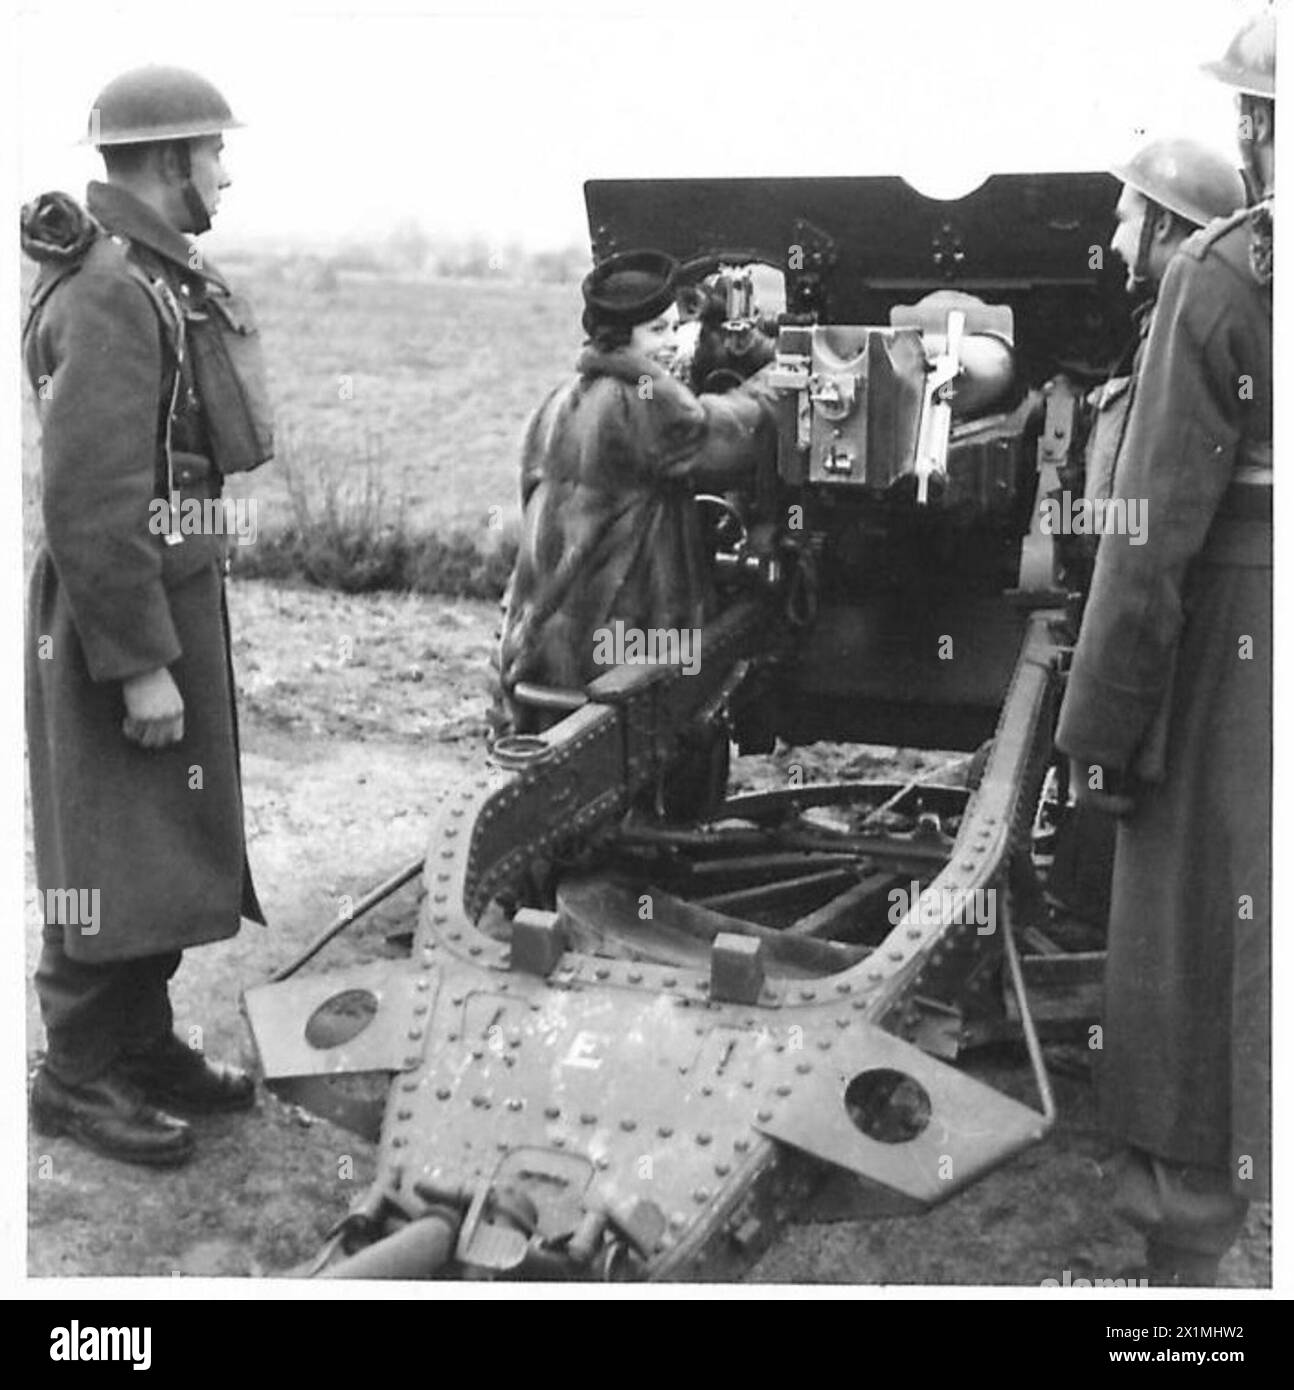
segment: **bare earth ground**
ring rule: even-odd
[[[238,1010],[239,991],[264,979],[335,915],[341,895],[356,896],[420,852],[431,795],[480,756],[487,661],[497,614],[489,604],[384,596],[362,598],[241,581],[230,588],[243,725],[245,790],[251,859],[271,928],[246,925],[234,942],[189,952],[173,990],[180,1029],[197,1026],[213,1055],[253,1060]],[[262,1094],[254,1113],[202,1122],[199,1157],[177,1173],[152,1172],[101,1159],[62,1140],[29,1139],[29,1268],[32,1275],[276,1275],[306,1259],[372,1175],[372,1150],[361,1141]],[[1104,1208],[1099,1162],[1105,1152],[1081,1055],[1050,1049],[1061,1120],[1047,1141],[924,1217],[794,1226],[752,1273],[756,1281],[1038,1285],[1043,1279],[1114,1277],[1140,1257],[1137,1242]],[[409,925],[415,896],[411,888],[327,948],[319,966],[339,965],[388,951],[387,935]],[[1270,1213],[1252,1211],[1245,1236],[1223,1265],[1224,1284],[1252,1287],[1270,1284]],[[1024,1099],[1031,1093],[1024,1057],[1002,1053],[970,1063],[984,1078]],[[29,1054],[34,1061],[42,1041],[34,994],[28,1008]],[[33,915],[26,932],[31,960],[40,935]]]

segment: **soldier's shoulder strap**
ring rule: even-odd
[[[31,330],[40,311],[54,292],[81,271],[98,240],[98,233],[74,257],[53,261],[42,261],[28,301],[28,308],[23,327],[24,339]]]
[[[127,238],[108,232],[99,225],[96,235],[74,259],[43,263],[32,291],[23,328],[24,341],[34,327],[40,312],[54,291],[80,272],[93,255],[117,255],[125,273],[145,290],[160,320],[165,340],[176,358],[182,357],[184,337],[183,314],[174,293],[161,276],[151,277],[135,256],[130,254],[132,245]]]
[[[1183,243],[1181,248],[1182,252],[1197,260],[1203,260],[1220,240],[1248,224],[1250,212],[1250,208],[1242,208],[1226,217],[1216,218],[1190,235]]]
[[[1201,262],[1211,253],[1229,256],[1233,254],[1241,265],[1247,260],[1256,279],[1261,283],[1269,283],[1271,276],[1271,252],[1274,199],[1269,198],[1257,204],[1239,209],[1227,217],[1215,219],[1194,233],[1182,244],[1181,251]]]

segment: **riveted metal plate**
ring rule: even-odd
[[[778,1086],[789,1088],[807,1067],[801,1026],[770,1027],[767,1011],[736,1006],[708,1008],[665,994],[626,988],[557,988],[532,976],[507,976],[508,990],[480,988],[485,976],[449,966],[424,1063],[401,1083],[400,1107],[387,1116],[382,1163],[400,1166],[408,1185],[475,1190],[482,1180],[495,1181],[500,1159],[521,1152],[532,1158],[507,1176],[536,1202],[543,1227],[569,1227],[578,1209],[594,1204],[623,1211],[649,1200],[667,1214],[669,1242],[691,1225],[735,1176],[759,1139],[751,1126]],[[572,1166],[570,1174],[547,1171],[559,1154]]]
[[[434,1003],[435,971],[417,971],[407,961],[376,963],[254,988],[245,992],[243,1006],[256,1043],[266,1081],[304,1076],[403,1070],[415,1053],[421,1054],[421,1045],[408,1037],[415,1007],[425,1004],[428,1013]],[[329,1001],[352,992],[371,995],[376,1009],[367,1025],[349,1039],[333,1047],[316,1047],[306,1036],[310,1019]]]
[[[791,1093],[772,1102],[770,1118],[756,1124],[761,1133],[922,1203],[936,1203],[1043,1136],[1049,1125],[1042,1115],[875,1027],[864,1025],[832,1057],[830,1066],[821,1066],[798,1080]],[[921,1132],[902,1142],[884,1142],[860,1130],[846,1098],[852,1081],[864,1074],[897,1073],[918,1084],[929,1100],[928,1118]]]

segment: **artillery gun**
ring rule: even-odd
[[[1073,620],[1054,541],[1039,525],[1039,498],[1081,480],[1082,393],[1130,332],[1119,279],[1099,263],[1119,187],[1109,174],[996,175],[957,201],[929,200],[898,178],[593,182],[585,187],[595,259],[635,245],[670,251],[719,312],[703,314],[700,388],[727,388],[761,366],[780,391],[778,438],[745,494],[713,500],[722,611],[701,633],[702,660],[616,665],[580,692],[518,687],[540,731],[501,739],[479,775],[441,792],[422,872],[425,894],[408,959],[307,976],[291,968],[244,998],[267,1082],[282,1094],[379,1141],[377,1181],[338,1226],[316,1266],[324,1276],[728,1280],[749,1267],[811,1196],[852,1215],[917,1208],[943,1200],[1044,1135],[1054,1114],[1038,1029],[1073,1015],[1074,990],[1098,977],[1099,954],[1061,950],[1046,936],[1038,819]],[[778,741],[888,744],[976,757],[970,779],[801,782],[730,796],[728,751],[770,752]],[[1037,1079],[1037,1107],[999,1093],[953,1065],[970,1043],[1022,1035]],[[760,319],[749,267],[782,271],[786,302],[774,325]],[[349,1080],[380,1077],[385,1102],[357,1099]],[[1050,811],[1063,830],[1063,784]]]

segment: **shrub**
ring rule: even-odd
[[[404,494],[391,498],[384,484],[380,450],[368,445],[359,456],[343,454],[290,432],[276,459],[288,494],[290,518],[282,527],[260,530],[254,546],[232,548],[238,575],[278,579],[300,578],[318,586],[350,593],[391,590],[457,597],[499,599],[510,575],[517,548],[516,534],[506,530],[483,539],[462,526],[411,531]]]

